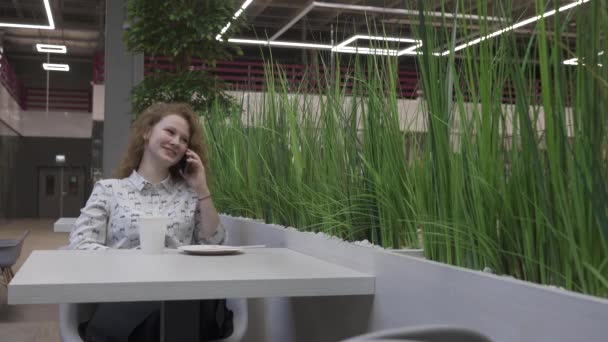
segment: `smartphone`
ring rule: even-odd
[[[178,164],[178,168],[184,173],[187,173],[187,165],[188,167],[187,157],[185,154],[181,160],[180,160]]]

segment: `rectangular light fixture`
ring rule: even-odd
[[[0,27],[26,28],[33,29],[44,29],[51,30],[55,29],[55,25],[52,14],[51,8],[49,2],[49,0],[43,0],[43,2],[48,20],[48,25],[29,25],[25,24],[5,23],[0,23]]]
[[[325,50],[332,50],[339,53],[366,54],[381,55],[400,56],[406,54],[415,55],[419,52],[413,51],[423,45],[419,40],[407,38],[388,38],[396,41],[417,42],[417,44],[400,51],[391,49],[369,48],[359,47],[339,46],[335,46],[323,44],[306,43],[300,42],[278,41],[273,41],[250,39],[230,38],[227,42],[238,44],[243,44],[267,46],[276,46],[300,48],[307,48]]]
[[[420,43],[421,41],[417,39],[408,38],[390,37],[377,36],[361,35],[354,35],[336,46],[333,50],[338,50],[359,39],[371,40],[388,41],[399,42],[416,43]]]
[[[559,12],[562,12],[573,8],[583,4],[591,0],[579,0],[569,4],[559,7],[557,11],[553,10],[548,11],[540,15],[535,16],[516,23],[503,29],[495,31],[490,34],[474,39],[470,41],[457,46],[452,50],[455,52],[477,44],[488,39],[493,38],[502,34],[537,21],[542,18],[546,18],[551,16]],[[434,53],[434,55],[439,55],[444,56],[449,54],[453,51],[449,50],[447,50],[440,53]]]
[[[38,52],[45,53],[60,53],[64,54],[67,53],[67,48],[65,45],[61,45],[41,44],[36,44],[36,48]]]
[[[68,64],[57,64],[47,63],[43,63],[43,69],[49,71],[69,71],[70,69]]]
[[[332,48],[334,51],[344,53],[355,53],[379,55],[385,55],[400,56],[406,54],[416,55],[415,50],[422,45],[421,40],[411,38],[391,37],[360,35],[354,35]],[[415,45],[399,51],[391,49],[366,48],[352,47],[346,46],[359,39],[385,41],[397,42],[414,43],[417,45]]]

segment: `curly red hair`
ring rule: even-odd
[[[195,152],[200,158],[206,170],[208,170],[208,152],[201,125],[199,118],[189,105],[184,103],[165,103],[159,102],[150,106],[141,113],[132,124],[129,140],[126,151],[119,165],[118,169],[114,172],[116,178],[125,178],[131,175],[132,171],[137,170],[141,161],[145,147],[147,142],[144,137],[160,121],[165,117],[171,115],[177,115],[185,119],[188,124],[190,137],[188,148]],[[173,178],[181,178],[177,164],[173,165],[169,170]]]

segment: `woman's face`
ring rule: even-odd
[[[189,133],[189,126],[187,121],[179,115],[169,114],[156,124],[147,135],[147,145],[144,153],[148,153],[156,160],[168,168],[180,161],[187,149],[190,138]]]

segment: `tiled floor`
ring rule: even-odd
[[[57,305],[28,305],[8,306],[6,300],[7,292],[6,287],[0,285],[0,342],[51,342],[59,341]],[[33,250],[48,249],[55,249],[67,243],[68,233],[53,233],[53,220],[22,219],[0,223],[0,238],[16,238],[24,229],[30,229],[30,234],[26,239],[19,259],[13,269],[16,273],[21,265],[27,258]]]

